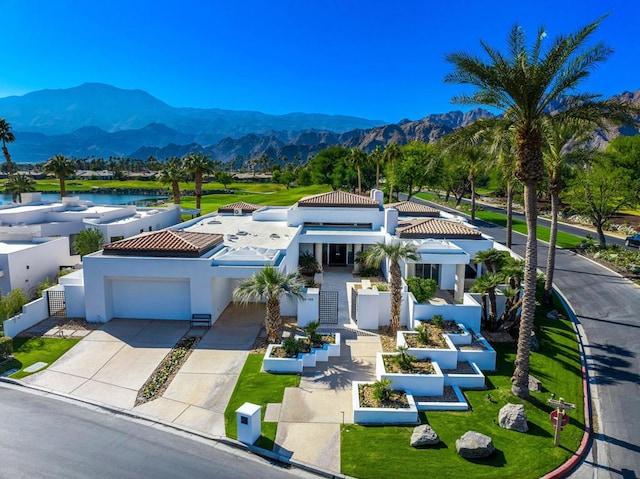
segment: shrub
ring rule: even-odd
[[[298,340],[292,337],[287,337],[283,342],[283,348],[287,357],[295,357],[299,354],[300,350],[300,344]]]
[[[417,335],[418,339],[421,343],[426,344],[429,342],[429,332],[427,328],[424,324],[421,324],[415,328],[415,330],[418,334]]]
[[[383,402],[388,400],[391,394],[391,384],[392,384],[391,380],[385,378],[377,381],[373,384],[373,394],[376,400]]]
[[[443,316],[438,314],[439,315],[434,315],[431,320],[433,325],[439,328],[443,328],[444,324]]]
[[[365,251],[363,251],[356,253],[355,263],[359,266],[359,273],[361,277],[374,277],[378,276],[379,268],[378,266],[367,266],[366,261],[367,256]]]
[[[427,303],[430,299],[434,297],[438,289],[437,281],[430,279],[425,279],[417,277],[411,277],[406,281],[410,292],[414,295],[418,303]]]
[[[13,354],[13,341],[11,337],[2,336],[0,339],[0,359],[5,359]]]
[[[404,371],[412,369],[412,363],[418,359],[416,357],[408,353],[408,347],[398,347],[395,351],[399,353],[393,357],[393,361]]]
[[[29,300],[22,289],[16,288],[9,293],[0,297],[0,320],[3,321],[12,317],[21,312],[22,308]]]
[[[308,275],[312,275],[320,271],[319,265],[315,257],[312,253],[305,252],[299,256],[299,266],[301,274]]]
[[[320,325],[320,321],[313,321],[308,324],[304,329],[307,336],[312,345],[316,345],[322,343],[322,336],[318,333],[318,329]]]

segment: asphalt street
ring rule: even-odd
[[[640,442],[638,434],[640,427],[640,360],[638,356],[640,349],[640,288],[617,274],[568,250],[558,249],[556,257],[555,284],[570,303],[586,336],[589,346],[586,350],[595,409],[597,434],[588,457],[571,477],[578,479],[637,478],[640,473]],[[476,222],[482,231],[504,244],[506,238],[505,228],[481,222]],[[538,242],[538,268],[544,271],[548,249],[547,243]],[[514,234],[513,250],[523,257],[525,246],[525,235]],[[570,232],[568,225],[560,225],[561,230]],[[435,207],[442,207],[433,203],[424,202]]]
[[[21,390],[0,383],[0,477],[13,479],[26,478],[177,478],[273,478],[313,477],[310,473],[285,467],[223,444],[168,432],[164,429],[150,426],[138,420],[128,420],[116,415],[81,406],[72,401],[63,401]]]

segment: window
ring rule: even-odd
[[[436,264],[415,264],[415,276],[425,279],[433,279],[439,282],[439,273],[440,265]]]

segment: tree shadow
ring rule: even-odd
[[[480,466],[499,467],[504,467],[507,462],[503,451],[496,449],[489,457],[485,458],[469,459],[465,459],[472,463]]]

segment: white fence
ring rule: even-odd
[[[35,325],[48,317],[48,306],[46,296],[43,297],[24,305],[21,313],[3,322],[4,334],[7,336],[14,337],[25,330]]]

